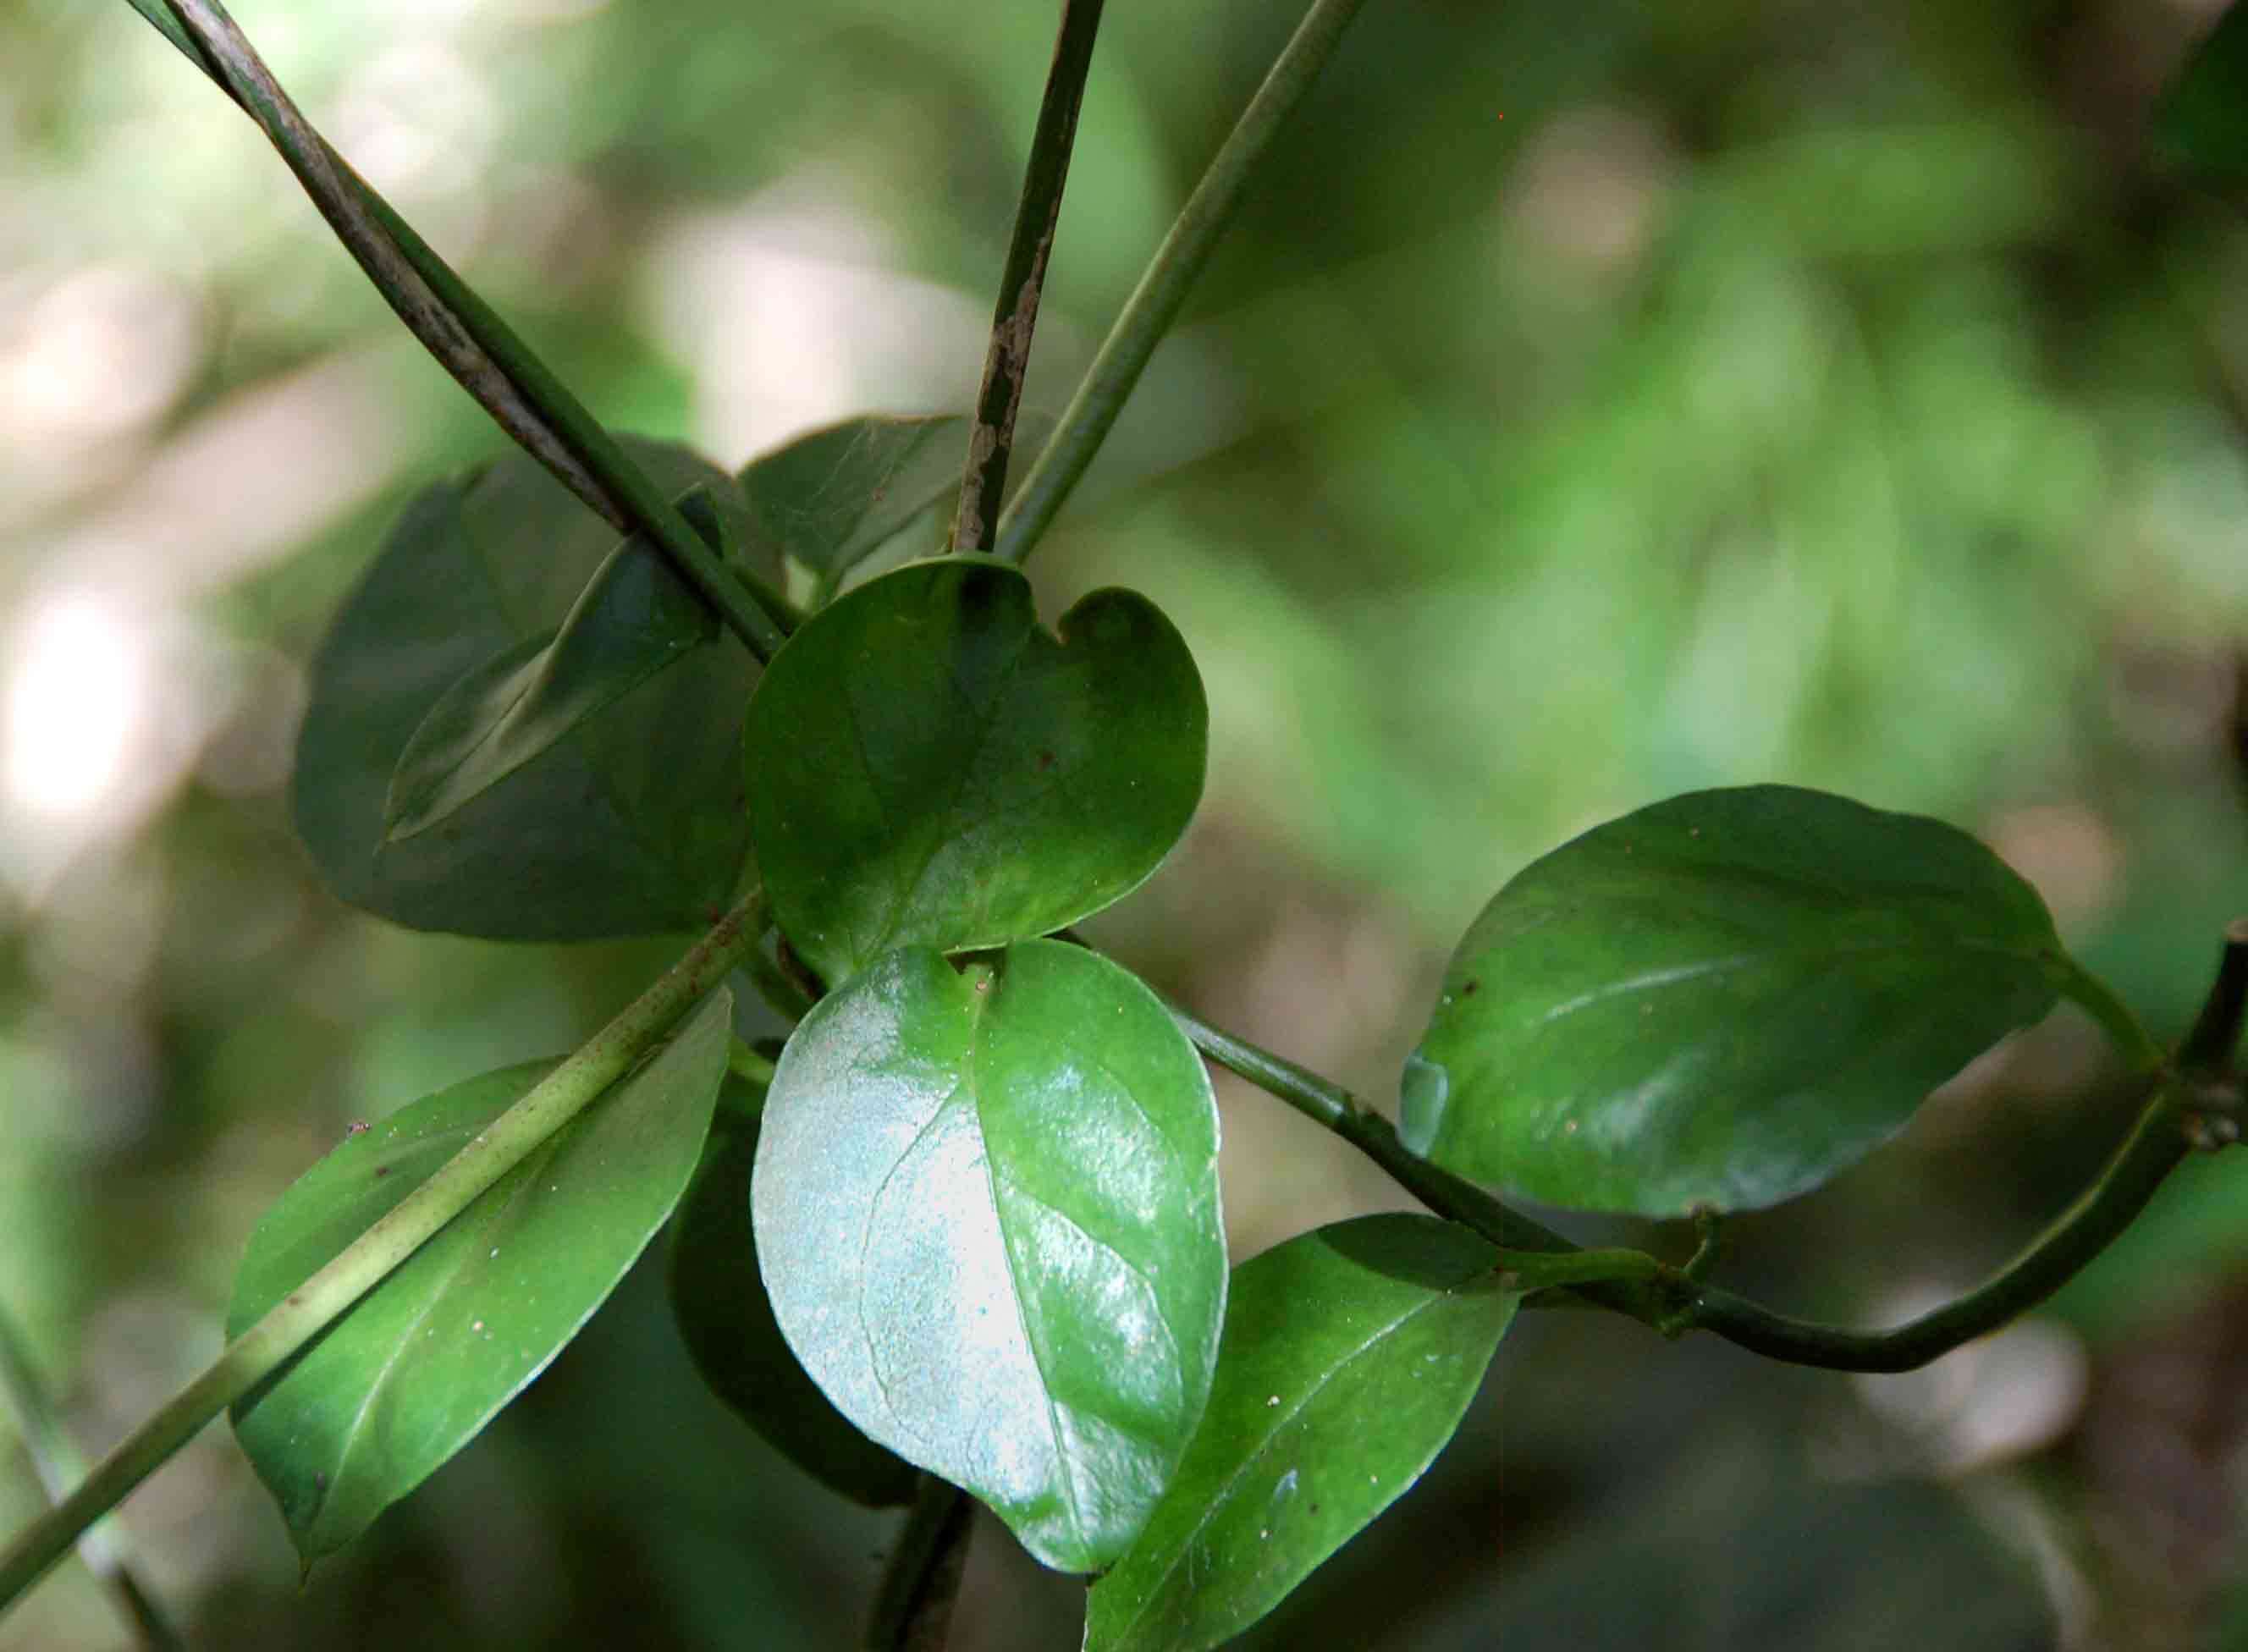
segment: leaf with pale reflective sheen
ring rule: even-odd
[[[559,629],[540,645],[532,639],[462,677],[439,699],[415,731],[394,772],[386,808],[388,840],[394,842],[428,830],[526,764],[643,682],[719,638],[717,616],[653,542],[637,533],[618,545],[581,593]],[[722,549],[722,524],[706,489],[698,486],[679,501],[681,512],[716,550]]]
[[[2001,1038],[2046,1014],[2068,968],[2048,915],[2036,894],[1983,845],[1950,826],[1794,787],[1759,786],[1684,794],[1593,830],[1529,867],[1503,889],[1470,929],[1448,968],[1437,1011],[1403,1076],[1402,1133],[1408,1146],[1447,1168],[1516,1194],[1562,1206],[1665,1217],[1767,1205],[1813,1188],[1901,1128],[1927,1093]]]
[[[731,996],[722,988],[709,997],[661,1052],[610,1089],[490,1189],[232,1411],[239,1442],[278,1504],[306,1563],[343,1546],[457,1451],[549,1363],[607,1297],[676,1203],[693,1170],[725,1066]],[[294,1183],[257,1225],[236,1278],[227,1334],[239,1335],[452,1158],[556,1065],[543,1061],[493,1072],[419,1100],[345,1141]]]
[[[758,1270],[750,1210],[750,1189],[763,1093],[730,1073],[704,1158],[672,1224],[668,1278],[673,1313],[696,1368],[710,1388],[766,1441],[808,1474],[854,1501],[879,1508],[911,1503],[918,1477],[913,1467],[868,1439],[839,1413],[803,1368],[783,1339]]]
[[[620,538],[527,456],[510,456],[472,476],[433,485],[411,502],[331,627],[313,662],[293,785],[297,829],[330,884],[345,901],[407,926],[511,940],[572,940],[699,929],[730,898],[749,845],[741,810],[740,716],[757,673],[753,661],[730,639],[689,653],[413,837],[387,842],[384,823],[394,770],[432,709],[465,678],[518,667],[554,635],[618,545]],[[633,455],[668,492],[707,486],[733,544],[747,527],[732,479],[680,448],[634,441]]]
[[[874,553],[926,511],[959,490],[973,421],[963,415],[919,417],[859,417],[808,433],[750,463],[739,477],[751,520],[764,542],[815,574],[823,600],[859,563]],[[923,555],[942,551],[942,526]]]
[[[842,1414],[897,1455],[970,1491],[990,1505],[1042,1562],[1067,1571],[1094,1571],[1117,1559],[1162,1492],[1203,1409],[1223,1311],[1226,1272],[1217,1177],[1217,1118],[1206,1072],[1158,998],[1117,965],[1076,947],[1045,941],[1020,943],[960,971],[925,947],[893,950],[812,1011],[787,1045],[768,1098],[751,1193],[757,1251],[783,1334]]]
[[[914,943],[957,952],[1049,934],[1122,898],[1154,872],[1183,833],[1201,793],[1207,744],[1207,712],[1198,674],[1182,640],[1154,605],[1126,591],[1099,591],[1074,606],[1052,634],[1038,625],[1028,581],[1016,570],[983,557],[956,556],[901,567],[844,596],[808,620],[771,663],[751,702],[745,742],[752,836],[778,919],[799,953],[833,985],[891,947]]]
[[[1272,1609],[1309,1573],[1414,1484],[1452,1437],[1515,1312],[1519,1295],[1498,1289],[1494,1249],[1468,1230],[1417,1215],[1391,1214],[1347,1220],[1297,1237],[1242,1265],[1234,1273],[1215,1384],[1201,1425],[1168,1491],[1130,1551],[1090,1592],[1085,1644],[1088,1652],[1196,1652],[1239,1635]]]

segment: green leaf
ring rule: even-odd
[[[1984,846],[1946,825],[1788,786],[1758,786],[1684,794],[1594,829],[1532,864],[1500,891],[1467,934],[1447,970],[1438,1010],[1403,1076],[1401,1132],[1408,1146],[1449,1169],[1521,1196],[1565,1206],[1663,1217],[1767,1205],[1813,1188],[1902,1127],[1926,1093],[2000,1038],[2047,1013],[2069,967],[2039,897]]]
[[[727,1056],[730,996],[715,991],[665,1047],[511,1170],[232,1412],[238,1439],[281,1509],[306,1564],[342,1546],[468,1443],[574,1335],[621,1278],[681,1196],[708,1128]],[[465,1147],[556,1064],[540,1061],[491,1073],[419,1100],[345,1141],[298,1181],[258,1224],[236,1278],[227,1334],[239,1335]]]
[[[881,549],[925,511],[958,492],[973,421],[963,415],[924,417],[860,417],[809,433],[750,463],[739,477],[752,522],[764,541],[812,573],[816,580],[815,606],[833,593],[854,566]],[[944,524],[921,554],[942,552]]]
[[[894,946],[921,943],[952,952],[1047,934],[1119,900],[1149,876],[1182,833],[1200,795],[1207,747],[1207,711],[1199,677],[1182,639],[1153,605],[1128,592],[1090,594],[1062,618],[1059,641],[1037,625],[1029,584],[1018,572],[984,558],[958,556],[909,565],[868,582],[812,616],[772,661],[751,700],[746,737],[751,831],[778,922],[802,956],[833,984]]]
[[[730,641],[696,649],[461,804],[429,830],[386,842],[385,817],[394,772],[431,712],[465,678],[522,666],[554,635],[617,549],[618,536],[527,457],[514,455],[471,476],[435,484],[412,502],[335,621],[313,662],[294,781],[297,828],[327,880],[344,900],[407,926],[511,940],[572,940],[694,929],[730,898],[748,848],[740,805],[739,721],[757,671],[747,652]],[[732,480],[680,448],[634,442],[633,454],[667,490],[708,486],[731,541],[746,531]]]
[[[1263,1618],[1310,1573],[1411,1487],[1451,1439],[1520,1300],[1496,1285],[1495,1250],[1467,1230],[1424,1217],[1391,1213],[1331,1224],[1266,1251],[1235,1270],[1214,1390],[1201,1425],[1167,1492],[1129,1553],[1090,1590],[1086,1652],[1191,1652],[1221,1644]]]
[[[593,716],[720,634],[716,616],[653,542],[636,533],[616,546],[580,594],[559,629],[539,645],[531,639],[460,678],[435,703],[410,739],[392,778],[386,810],[388,841],[395,842],[426,831],[548,750]],[[698,485],[680,500],[682,512],[714,548],[723,550],[722,525],[706,489]]]
[[[898,949],[819,1004],[788,1042],[771,1091],[751,1189],[757,1250],[780,1327],[799,1359],[846,1418],[897,1454],[983,1498],[1042,1562],[1068,1571],[1098,1570],[1121,1555],[1168,1482],[1208,1396],[1227,1280],[1216,1168],[1218,1123],[1207,1073],[1158,998],[1114,963],[1060,942],[1028,942],[958,971],[932,949]]]
[[[2150,134],[2158,149],[2211,181],[2236,186],[2248,182],[2248,8],[2235,3],[2219,17],[2211,31],[2188,58],[2183,70],[2156,106]]]
[[[708,1385],[756,1431],[809,1475],[857,1502],[878,1508],[911,1503],[918,1477],[914,1469],[855,1429],[821,1393],[783,1340],[758,1270],[750,1209],[750,1186],[764,1093],[730,1074],[704,1160],[673,1224],[668,1278],[673,1313],[696,1366]]]

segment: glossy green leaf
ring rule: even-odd
[[[973,1492],[997,1511],[1037,1558],[1065,1571],[1098,1570],[1121,1554],[1166,1484],[1204,1408],[1227,1284],[1217,1176],[1217,1118],[1206,1073],[1158,998],[1114,963],[1059,942],[1026,942],[959,971],[925,947],[894,949],[816,1007],[787,1044],[768,1100],[751,1190],[757,1251],[780,1328],[800,1360],[846,1417],[902,1457]]]
[[[1090,1592],[1085,1644],[1088,1652],[1196,1652],[1237,1636],[1273,1608],[1312,1571],[1411,1487],[1452,1437],[1520,1300],[1496,1285],[1495,1250],[1468,1230],[1417,1215],[1389,1214],[1343,1221],[1299,1237],[1242,1265],[1234,1274],[1215,1385],[1202,1423],[1167,1492],[1131,1550]]]
[[[813,431],[754,460],[742,470],[740,480],[750,517],[762,539],[816,576],[815,605],[833,594],[853,567],[882,548],[929,509],[958,492],[973,422],[963,415],[922,417],[860,417]],[[941,552],[946,524],[941,519],[933,539],[918,554]]]
[[[763,1093],[730,1074],[704,1159],[673,1224],[668,1275],[673,1314],[696,1368],[710,1388],[759,1434],[808,1474],[855,1501],[879,1508],[911,1502],[918,1477],[914,1468],[857,1430],[821,1393],[783,1340],[758,1269],[750,1210],[750,1189]]]
[[[1401,1132],[1410,1147],[1451,1169],[1522,1196],[1569,1207],[1666,1216],[1767,1205],[1813,1188],[1902,1128],[1927,1093],[2003,1036],[2046,1015],[2067,965],[2039,896],[1983,845],[1949,826],[1793,787],[1758,786],[1684,794],[1594,829],[1535,862],[1508,884],[1475,922],[1447,969],[1438,1010],[1403,1076]]]
[[[1061,619],[1059,639],[1038,626],[1028,582],[1014,569],[980,557],[948,557],[885,573],[814,615],[771,661],[751,702],[746,737],[750,823],[778,922],[803,956],[834,984],[892,947],[920,943],[952,952],[1047,934],[1121,899],[1152,873],[1186,828],[1203,785],[1208,720],[1200,680],[1182,639],[1144,598],[1113,589],[1087,596]]]
[[[557,1354],[607,1297],[676,1203],[694,1169],[726,1062],[730,996],[715,991],[667,1045],[511,1170],[232,1412],[238,1439],[280,1507],[306,1563],[344,1546],[463,1446]],[[427,1179],[555,1066],[543,1061],[493,1072],[419,1100],[341,1144],[290,1188],[257,1225],[236,1278],[227,1333],[238,1335]]]
[[[2187,59],[2184,67],[2155,108],[2151,130],[2156,147],[2210,181],[2234,186],[2248,183],[2248,8],[2234,3],[2219,17],[2211,31]]]
[[[729,639],[690,652],[412,837],[387,842],[384,820],[394,770],[433,709],[465,678],[521,666],[555,634],[618,546],[618,536],[529,458],[516,455],[468,477],[435,484],[412,502],[336,620],[313,662],[294,781],[297,828],[330,883],[345,900],[406,926],[514,940],[583,939],[697,928],[731,895],[748,847],[740,805],[739,718],[757,673],[749,655]],[[744,538],[744,511],[730,479],[679,448],[634,442],[634,454],[667,489],[708,486],[731,543]]]
[[[531,639],[463,676],[438,700],[411,737],[393,776],[386,808],[388,838],[393,843],[428,830],[529,763],[641,683],[719,638],[717,616],[651,540],[635,534],[617,546],[586,586],[559,630],[541,644]],[[697,486],[680,500],[682,512],[716,549],[723,548],[723,528],[707,490]]]

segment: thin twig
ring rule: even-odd
[[[1040,298],[1060,209],[1103,0],[1065,0],[1055,51],[1035,132],[1002,278],[952,538],[954,550],[987,552],[993,546],[1017,416],[1019,412]]]
[[[1000,520],[995,550],[1004,559],[1020,562],[1035,546],[1093,459],[1243,198],[1254,168],[1327,62],[1364,0],[1316,0],[1191,195],[1117,319],[1056,428]]]
[[[627,1073],[732,970],[757,942],[766,922],[763,895],[758,889],[727,914],[669,970],[400,1203],[222,1351],[215,1363],[113,1450],[70,1495],[0,1550],[0,1613],[69,1550],[75,1539],[224,1409],[268,1376],[403,1263],[444,1225]]]
[[[949,1640],[951,1618],[972,1537],[974,1505],[968,1494],[934,1475],[922,1476],[914,1504],[882,1575],[870,1619],[867,1643],[871,1652],[942,1652]]]
[[[2017,1257],[1981,1285],[1929,1313],[1889,1330],[1861,1331],[1791,1318],[1669,1267],[1578,1285],[1567,1297],[1620,1311],[1670,1336],[1703,1329],[1776,1361],[1833,1369],[1890,1373],[1915,1368],[2008,1323],[2046,1299],[2099,1256],[2142,1212],[2169,1176],[2199,1141],[2223,1141],[2194,1130],[2191,1055],[2203,1068],[2225,1060],[2248,1018],[2248,923],[2230,926],[2218,972],[2180,1059],[2183,1070],[2146,1073],[2148,1097],[2130,1134],[2094,1182]],[[1204,1053],[1360,1148],[1436,1213],[1470,1227],[1508,1251],[1574,1251],[1569,1242],[1484,1192],[1406,1149],[1388,1121],[1333,1083],[1174,1008],[1180,1026]],[[2144,1034],[2128,1018],[2106,1021],[2136,1064]]]
[[[767,661],[785,640],[786,627],[742,584],[673,504],[538,358],[308,123],[217,0],[129,0],[195,63],[264,130],[336,234],[415,337],[515,441],[620,531],[643,533],[667,555],[757,659]]]

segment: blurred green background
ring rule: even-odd
[[[2248,220],[2155,164],[2149,109],[2215,10],[2210,0],[1717,0],[1698,6],[1373,0],[1035,571],[1050,609],[1115,581],[1152,594],[1193,643],[1213,701],[1211,787],[1189,842],[1146,891],[1093,926],[1118,954],[1219,1022],[1388,1101],[1449,946],[1511,870],[1591,822],[1687,787],[1777,778],[1941,815],[1982,833],[2046,895],[2069,941],[2169,1038],[2190,1017],[2225,921],[2248,906]],[[471,1072],[569,1047],[675,948],[669,943],[523,950],[394,930],[338,906],[291,838],[285,794],[305,658],[402,498],[499,442],[365,287],[253,129],[119,0],[0,1],[0,1299],[89,1450],[118,1438],[213,1354],[233,1265],[260,1210],[348,1128]],[[2164,1648],[2248,1645],[2239,1505],[2248,1457],[2248,1167],[2193,1164],[2121,1247],[2039,1320],[1912,1377],[1867,1381],[1784,1369],[1591,1314],[1525,1315],[1453,1452],[1258,1637],[1276,1648]],[[240,0],[236,15],[321,127],[616,426],[688,439],[725,464],[838,416],[965,408],[1048,54],[1053,8],[946,0]],[[846,1646],[893,1529],[801,1482],[696,1386],[646,1266],[531,1393],[357,1549],[299,1584],[283,1529],[223,1429],[182,1454],[126,1511],[142,1569],[199,1647]],[[2122,1129],[2127,1102],[2090,1028],[2064,1015],[1971,1068],[1895,1143],[1818,1196],[1733,1225],[1729,1279],[1795,1310],[1878,1323],[1972,1282],[2080,1187]],[[1050,283],[1031,398],[1057,408],[1180,201],[1299,15],[1298,0],[1142,0],[1109,7]],[[1397,1195],[1275,1102],[1226,1088],[1226,1201],[1235,1255]],[[1073,1646],[1080,1587],[1039,1574],[985,1521],[959,1617],[962,1649]],[[132,1645],[109,1598],[73,1563],[0,1626],[5,1652]],[[0,1421],[0,1525],[40,1506],[13,1427]],[[1688,1235],[1579,1223],[1673,1253]]]

